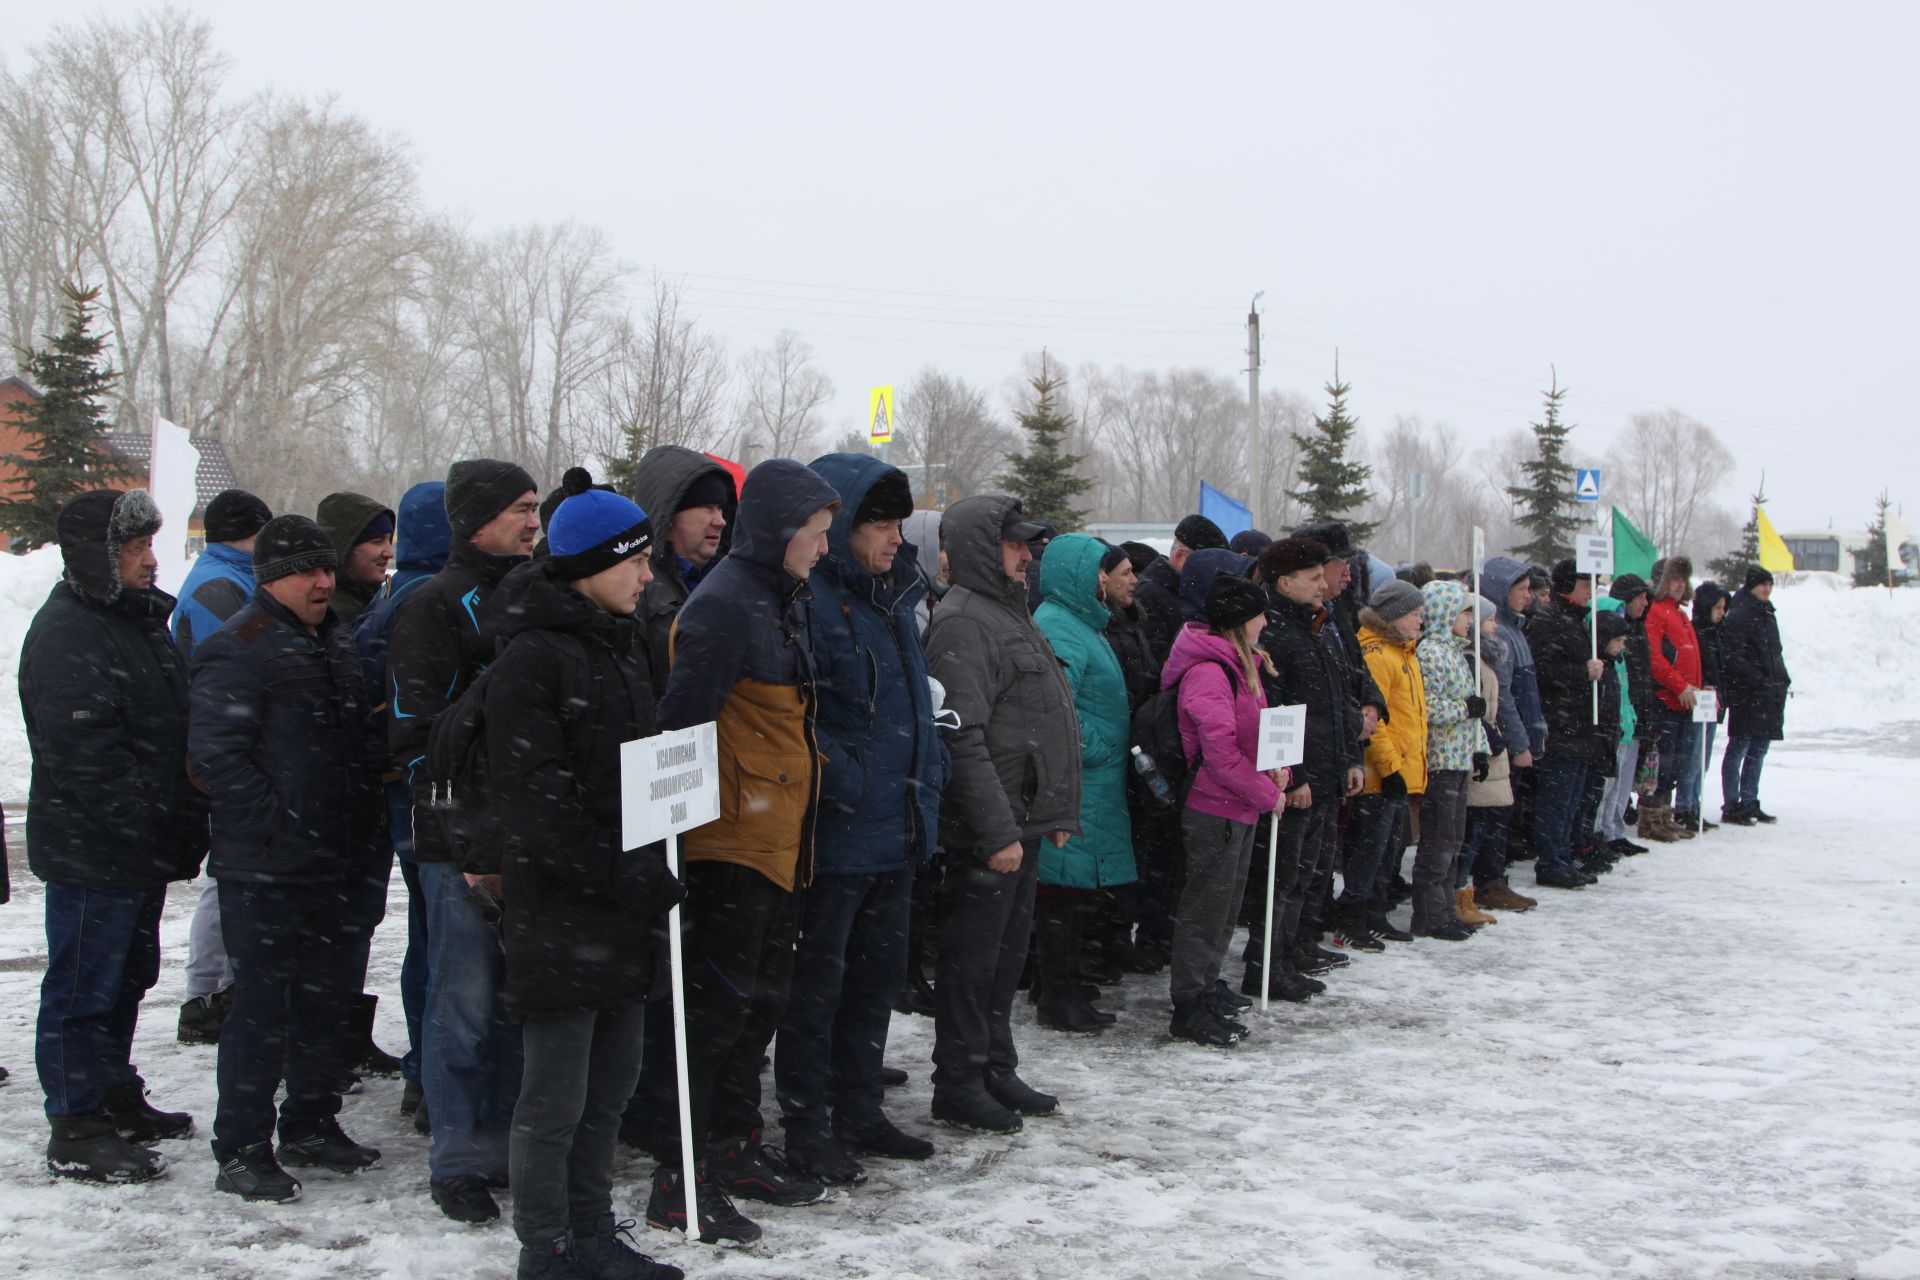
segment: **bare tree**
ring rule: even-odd
[[[1677,409],[1635,414],[1607,454],[1608,488],[1614,502],[1662,551],[1692,549],[1696,533],[1706,531],[1708,515],[1716,509],[1712,497],[1731,474],[1734,464],[1732,455],[1709,427]]]
[[[990,490],[1008,455],[1019,443],[1013,430],[994,415],[988,395],[982,388],[927,365],[897,395],[893,457],[902,465],[913,468],[917,503],[942,508],[971,494]]]
[[[630,491],[634,467],[649,449],[665,443],[715,451],[725,446],[722,410],[731,373],[723,341],[700,328],[694,318],[684,310],[680,286],[670,279],[654,276],[642,312],[625,317],[618,326],[617,353],[596,381],[593,447],[615,484]],[[742,463],[758,460],[741,456]]]
[[[742,381],[737,416],[740,443],[755,443],[766,457],[800,457],[809,452],[822,427],[817,410],[834,396],[832,380],[812,363],[813,348],[792,331],[782,330],[769,348],[751,350],[743,357],[739,371]]]

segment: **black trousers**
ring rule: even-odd
[[[284,1076],[287,1093],[277,1112],[281,1138],[300,1137],[340,1111],[341,1099],[334,1089],[344,1058],[348,1011],[359,993],[362,934],[340,922],[353,911],[349,884],[273,885],[226,881],[219,882],[222,934],[234,974],[233,1005],[220,1033],[217,1070],[218,1096],[212,1146],[217,1159],[224,1160],[275,1135],[275,1093]]]
[[[509,1168],[513,1188],[513,1225],[519,1241],[530,1246],[545,1244],[571,1227],[588,1226],[611,1213],[617,1137],[622,1109],[633,1093],[642,1052],[645,1004],[636,997],[601,1008],[529,1016],[523,1025],[524,1073],[513,1119],[509,1148]]]
[[[1186,884],[1181,825],[1183,810],[1175,806],[1159,806],[1139,798],[1135,787],[1128,787],[1128,807],[1134,835],[1134,846],[1140,879],[1137,885],[1130,887],[1138,944],[1155,944],[1164,949],[1171,947],[1174,930],[1174,914]]]
[[[731,863],[700,861],[687,864],[683,879],[687,895],[682,909],[691,1117],[698,1155],[707,1148],[744,1138],[761,1127],[761,1077],[764,1058],[786,1008],[793,972],[800,899],[751,868]],[[654,1079],[648,1116],[651,1150],[660,1163],[677,1166],[681,1161],[675,1063],[669,1056]]]
[[[1030,943],[1038,865],[1038,839],[1024,841],[1021,865],[1015,872],[997,873],[977,859],[950,862],[946,870],[942,908],[942,943],[935,987],[936,1023],[933,1082],[936,1092],[969,1093],[984,1090],[987,1075],[1014,1072],[1018,1062],[1009,1020]]]
[[[1310,859],[1318,859],[1322,842],[1331,845],[1332,803],[1317,803],[1307,809],[1284,808],[1281,812],[1275,869],[1273,951],[1276,968],[1283,973],[1294,971],[1293,951],[1304,904],[1305,878]],[[1249,919],[1248,941],[1242,955],[1248,972],[1257,981],[1262,971],[1267,924],[1266,907],[1271,814],[1257,825],[1244,906]]]

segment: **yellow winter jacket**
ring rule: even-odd
[[[1397,771],[1403,777],[1410,795],[1424,794],[1427,778],[1427,726],[1424,684],[1414,641],[1404,641],[1371,610],[1364,610],[1359,636],[1362,653],[1371,675],[1387,704],[1387,714],[1365,747],[1366,795],[1380,794],[1382,777]]]

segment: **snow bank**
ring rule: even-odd
[[[48,546],[24,556],[0,554],[0,799],[9,802],[9,812],[13,814],[12,801],[24,801],[28,786],[30,762],[17,690],[18,658],[27,629],[62,571],[59,549]]]
[[[1801,576],[1791,585],[1776,586],[1774,596],[1786,662],[1793,679],[1793,696],[1788,708],[1787,734],[1879,727],[1896,722],[1920,719],[1920,589],[1853,588],[1837,575],[1820,573]]]

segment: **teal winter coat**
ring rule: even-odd
[[[1126,796],[1130,733],[1129,703],[1122,669],[1104,634],[1111,615],[1099,595],[1099,566],[1107,547],[1097,539],[1081,534],[1066,534],[1052,540],[1041,564],[1040,584],[1043,601],[1033,618],[1060,660],[1072,690],[1082,746],[1081,832],[1058,849],[1049,840],[1041,843],[1038,876],[1041,883],[1082,889],[1105,888],[1134,882],[1137,878]]]
[[[1423,678],[1428,717],[1428,764],[1430,772],[1471,770],[1475,753],[1488,753],[1488,742],[1481,721],[1467,716],[1466,697],[1481,693],[1472,660],[1472,640],[1451,634],[1453,618],[1471,605],[1467,590],[1457,582],[1437,580],[1424,587],[1425,602],[1423,615],[1424,631],[1416,650]]]

